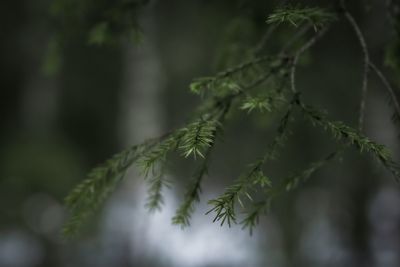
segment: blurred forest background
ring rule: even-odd
[[[274,132],[271,115],[233,111],[222,141],[212,157],[210,175],[204,180],[203,193],[189,228],[183,230],[171,224],[171,219],[182,198],[182,190],[192,166],[180,161],[170,170],[170,178],[177,185],[165,192],[166,202],[161,212],[149,213],[144,207],[147,186],[134,167],[102,211],[89,223],[85,232],[74,241],[64,242],[59,232],[66,217],[63,198],[94,167],[125,147],[181,126],[201,100],[189,92],[188,86],[193,78],[210,75],[233,64],[243,61],[241,57],[254,47],[267,29],[266,19],[280,1],[208,0],[178,1],[150,1],[136,15],[143,37],[137,31],[125,40],[109,43],[106,36],[97,34],[87,37],[89,21],[60,20],[55,9],[65,7],[58,1],[39,0],[35,1],[0,1],[0,24],[2,34],[0,46],[1,85],[0,188],[0,267],[63,266],[186,266],[269,266],[273,267],[296,266],[362,266],[391,267],[400,266],[400,191],[393,179],[367,156],[350,149],[340,161],[334,161],[317,173],[307,184],[275,201],[271,213],[261,219],[260,224],[252,236],[238,226],[227,228],[212,223],[212,216],[203,214],[208,210],[207,200],[218,195],[269,142]],[[362,55],[359,43],[348,23],[342,19],[335,22],[327,34],[305,55],[297,73],[298,87],[311,102],[328,110],[331,117],[356,125],[362,75]],[[298,119],[280,160],[269,165],[271,176],[284,177],[290,170],[299,170],[331,149],[334,143],[330,136]],[[371,57],[380,66],[384,65],[385,50],[396,37],[385,2],[380,0],[350,1],[348,7],[358,22],[366,37]],[[395,159],[399,158],[399,131],[390,120],[392,111],[387,102],[387,95],[378,79],[371,73],[366,118],[366,135],[392,149]],[[285,26],[266,44],[265,53],[274,53],[297,28]],[[397,87],[400,79],[392,69],[383,66],[384,71]],[[327,5],[324,1],[296,1],[308,6]],[[55,43],[54,38],[63,32],[62,47]],[[113,5],[113,1],[99,1],[99,5]]]

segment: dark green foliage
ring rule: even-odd
[[[245,216],[241,222],[243,230],[244,229],[248,229],[250,234],[251,235],[252,235],[254,228],[258,225],[260,216],[267,213],[269,211],[270,207],[270,199],[266,199],[268,200],[265,200],[253,203],[252,207],[247,211],[245,212]]]
[[[187,128],[183,129],[183,133],[179,148],[181,150],[184,157],[188,157],[192,155],[195,159],[198,156],[204,158],[204,151],[213,145],[217,128],[220,126],[218,121],[213,119],[200,118],[200,119],[188,125]]]
[[[321,126],[325,130],[330,131],[334,138],[339,140],[343,140],[350,144],[355,146],[360,152],[368,152],[393,174],[394,178],[398,181],[400,181],[400,177],[399,166],[393,160],[390,152],[384,145],[378,144],[368,138],[357,132],[357,130],[346,125],[340,121],[331,121],[327,119],[326,115],[322,112],[310,106],[305,105],[301,103],[299,104],[301,109],[304,113],[311,121],[314,125]]]
[[[205,138],[204,141],[210,141],[204,143],[203,149],[207,152],[200,152],[200,156],[204,159],[202,163],[194,174],[190,185],[188,187],[183,202],[177,210],[175,215],[172,219],[173,224],[179,225],[183,228],[190,225],[191,216],[194,210],[194,204],[200,200],[201,186],[201,181],[208,171],[207,167],[211,152],[214,146],[217,135],[222,131],[222,124],[230,107],[230,101],[228,105],[217,105],[215,106],[218,112],[216,116],[217,119],[208,120],[207,122],[203,116],[199,121],[191,124],[192,130],[190,128],[186,129],[187,137],[187,141],[183,148],[185,150],[189,148],[193,150],[189,154],[193,153],[194,157],[196,154],[192,148],[199,147],[195,144],[200,138]],[[190,150],[183,154],[186,156]]]
[[[148,198],[146,203],[146,207],[151,211],[160,210],[162,205],[164,202],[162,194],[162,190],[164,187],[169,185],[169,183],[165,178],[165,173],[167,157],[168,153],[174,151],[177,147],[179,142],[182,137],[182,130],[177,130],[176,132],[169,134],[166,138],[151,149],[144,153],[138,158],[137,163],[147,181],[149,185],[148,192]]]
[[[262,159],[251,165],[249,171],[245,174],[238,178],[232,185],[228,187],[222,195],[208,202],[212,207],[207,213],[207,214],[212,212],[216,213],[213,221],[220,221],[221,226],[226,222],[230,227],[232,223],[236,223],[236,217],[235,206],[236,200],[244,209],[244,204],[241,198],[244,197],[253,202],[253,199],[251,195],[257,185],[262,188],[269,187],[272,185],[270,180],[263,172],[261,168],[264,162],[264,159]]]
[[[249,175],[247,176],[243,176],[236,180],[233,184],[228,187],[222,195],[215,199],[209,200],[208,202],[212,207],[206,214],[213,212],[216,214],[213,221],[220,221],[221,226],[226,222],[230,227],[232,223],[236,223],[235,203],[236,199],[240,204],[241,202],[240,197],[245,196],[251,200],[251,195],[247,192],[251,189],[252,181],[253,176]]]
[[[154,175],[150,178],[148,178],[149,180],[148,198],[145,206],[151,211],[160,210],[161,210],[161,208],[164,203],[164,199],[162,193],[162,189],[165,187],[169,187],[169,181],[165,179],[165,175],[163,171],[160,171],[160,172]]]
[[[289,23],[297,27],[303,23],[310,23],[314,28],[316,30],[325,26],[331,22],[336,19],[335,14],[328,12],[321,8],[312,8],[304,7],[304,8],[297,6],[285,6],[287,7],[279,8],[270,15],[268,16],[267,23],[274,24]]]
[[[241,109],[245,110],[249,113],[254,110],[258,110],[260,112],[270,112],[278,108],[279,105],[283,103],[285,99],[284,95],[281,94],[276,92],[270,91],[268,93],[257,95],[259,96],[252,96],[248,95],[244,100],[241,106]]]
[[[266,176],[262,170],[263,165],[269,160],[276,159],[277,149],[283,145],[288,135],[288,124],[292,111],[292,104],[290,104],[289,109],[285,114],[281,120],[278,129],[278,133],[274,140],[268,147],[266,152],[263,157],[256,161],[255,163],[251,164],[247,173],[238,178],[234,184],[227,188],[223,194],[217,198],[209,201],[209,204],[213,206],[206,214],[213,212],[215,213],[214,221],[221,221],[222,226],[226,221],[229,226],[236,221],[235,203],[236,199],[240,205],[244,207],[241,197],[246,196],[251,201],[253,200],[251,195],[257,187],[264,190],[272,186],[271,180]],[[244,224],[250,227],[254,226],[254,222],[247,224],[244,220]],[[259,217],[250,216],[252,220],[254,220]],[[263,209],[259,208],[256,210],[260,211]]]
[[[351,145],[361,152],[366,152],[376,159],[400,181],[400,171],[387,148],[372,141],[357,130],[339,121],[329,120],[326,114],[304,103],[295,85],[295,72],[299,58],[317,42],[324,35],[329,24],[337,18],[334,14],[320,8],[305,8],[288,6],[278,9],[268,17],[267,24],[275,24],[264,38],[243,56],[243,62],[219,72],[212,76],[195,79],[189,86],[191,91],[202,96],[202,103],[188,124],[157,139],[124,151],[91,172],[86,180],[76,187],[66,199],[67,205],[73,214],[63,230],[66,235],[74,234],[79,227],[100,205],[110,194],[118,182],[122,179],[127,168],[136,162],[141,169],[149,184],[148,198],[146,206],[151,210],[159,210],[163,202],[162,189],[170,184],[165,178],[169,156],[173,151],[186,160],[194,160],[200,163],[186,189],[183,201],[171,222],[182,227],[188,226],[196,203],[200,198],[202,180],[208,171],[209,159],[217,141],[217,136],[223,131],[228,112],[233,108],[249,113],[253,111],[267,112],[272,117],[286,111],[279,122],[277,133],[260,157],[255,159],[245,172],[227,186],[221,195],[209,201],[210,209],[206,214],[213,213],[215,222],[231,225],[238,221],[237,210],[238,203],[245,214],[240,223],[252,233],[261,215],[268,211],[272,200],[282,194],[294,190],[307,181],[315,173],[342,152],[346,145]],[[296,119],[297,110],[315,125],[329,132],[338,140],[343,142],[335,152],[320,160],[312,163],[304,170],[300,171],[277,183],[265,173],[264,167],[269,161],[278,159],[278,150],[284,146],[291,133],[288,126],[291,121]],[[128,2],[118,0],[112,11],[117,15],[95,20],[89,31],[89,41],[93,44],[101,44],[108,41],[110,34],[125,33],[133,24],[126,25],[122,21],[129,10],[122,9]],[[289,23],[296,26],[304,25],[300,31],[285,44],[283,49],[275,55],[259,55],[280,23]],[[366,59],[365,64],[376,72],[391,94],[392,103],[398,103],[396,96],[383,74],[370,61],[366,49],[362,49]],[[295,51],[287,53],[289,47],[306,33],[311,27],[318,31]],[[356,28],[357,37],[365,42],[360,29],[346,9],[347,18],[351,18],[351,26]],[[366,88],[368,75],[364,75],[363,88]],[[130,8],[137,8],[136,4],[131,3]]]
[[[172,151],[176,148],[182,136],[182,130],[178,130],[167,137],[158,144],[148,151],[142,154],[138,160],[138,165],[142,172],[146,178],[149,174],[156,175],[159,167],[164,164],[167,158],[167,154]]]
[[[289,176],[279,185],[272,187],[267,188],[264,191],[264,199],[256,202],[252,203],[251,207],[245,212],[245,216],[241,222],[243,229],[248,229],[251,234],[259,222],[259,218],[262,214],[266,214],[269,210],[271,205],[272,200],[277,197],[286,192],[293,190],[298,187],[301,183],[305,183],[313,174],[327,163],[334,159],[339,152],[339,151],[327,155],[327,157],[319,161],[311,163],[309,167],[302,171],[295,174]]]
[[[173,224],[179,225],[183,228],[189,226],[192,213],[193,213],[194,209],[195,202],[197,202],[200,200],[201,186],[201,182],[203,178],[207,173],[207,163],[206,159],[205,159],[199,169],[195,173],[192,178],[192,181],[188,188],[183,201],[179,208],[177,210],[175,215],[172,219]]]
[[[280,57],[262,56],[264,57],[258,57],[240,64],[218,73],[212,77],[204,77],[196,79],[189,85],[192,92],[203,96],[207,94],[218,97],[228,97],[234,95],[242,94],[244,88],[249,87],[254,88],[257,84],[253,86],[253,82],[259,79],[263,81],[267,79],[272,72],[276,72],[283,69],[285,63],[286,63],[284,58]]]
[[[87,179],[75,187],[73,191],[66,197],[65,201],[66,205],[70,212],[70,218],[63,228],[63,234],[66,236],[73,236],[79,231],[81,224],[93,214],[108,197],[110,193],[114,190],[116,184],[123,178],[126,171],[139,156],[146,151],[149,147],[153,146],[155,141],[150,141],[152,142],[132,147],[117,154],[101,166],[95,168],[89,173]]]

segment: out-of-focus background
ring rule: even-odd
[[[209,176],[205,179],[200,203],[192,219],[192,226],[183,230],[171,224],[171,219],[182,198],[183,190],[191,171],[183,161],[168,172],[175,186],[165,192],[165,205],[161,212],[150,214],[144,207],[146,199],[146,184],[134,166],[105,206],[88,225],[86,231],[74,241],[65,242],[60,236],[60,229],[66,217],[63,199],[90,169],[125,147],[159,135],[184,123],[200,99],[189,92],[188,85],[193,78],[210,75],[233,62],[240,62],[243,54],[254,46],[267,28],[265,19],[279,1],[150,1],[138,14],[137,20],[143,32],[143,40],[139,43],[124,42],[112,45],[92,45],[80,34],[67,34],[58,56],[52,55],[52,40],[60,28],[51,13],[52,1],[0,1],[1,40],[0,45],[0,111],[1,117],[0,146],[0,267],[66,266],[175,266],[190,267],[223,266],[309,266],[400,266],[400,190],[391,177],[368,157],[350,149],[342,158],[319,171],[310,181],[299,189],[278,199],[273,205],[271,213],[261,219],[259,226],[251,236],[239,226],[228,228],[213,224],[211,215],[204,215],[208,209],[207,200],[218,195],[259,153],[270,141],[274,132],[269,114],[249,115],[244,112],[233,112],[224,134],[224,141],[218,144],[212,159]],[[334,24],[328,33],[305,57],[306,64],[298,68],[298,87],[311,102],[328,110],[331,117],[355,126],[361,85],[362,53],[353,31],[343,19]],[[298,118],[291,137],[279,160],[268,165],[270,175],[283,178],[290,171],[301,170],[309,162],[320,158],[332,149],[334,143],[329,136]],[[349,5],[366,36],[371,55],[380,67],[383,63],[384,51],[394,34],[382,0],[359,0]],[[390,120],[391,112],[385,91],[379,81],[371,74],[366,117],[366,133],[373,139],[390,147],[395,158],[399,158],[399,131]],[[266,44],[275,52],[296,29],[286,27]],[[393,83],[399,78],[387,68],[383,68]]]

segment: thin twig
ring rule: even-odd
[[[310,26],[312,26],[311,24],[307,24],[294,34],[285,44],[282,48],[280,53],[278,54],[283,55],[284,55],[290,46],[293,45],[294,42],[303,35],[310,29],[313,28]]]
[[[297,50],[297,51],[293,57],[292,63],[291,66],[290,78],[291,84],[291,89],[293,93],[296,93],[297,91],[295,85],[295,74],[298,60],[301,54],[311,47],[319,38],[325,34],[328,28],[325,28],[317,32],[310,40]]]
[[[298,57],[295,57],[292,64],[291,69],[290,79],[291,83],[291,89],[294,94],[295,92],[296,94],[297,90],[295,86],[295,75],[296,67],[298,59]]]
[[[239,72],[248,68],[254,65],[259,64],[263,62],[271,60],[275,58],[271,56],[263,56],[241,63],[240,64],[217,73],[214,77],[215,79],[219,79],[227,77],[235,73]]]
[[[259,42],[256,46],[253,51],[253,54],[256,55],[260,53],[267,43],[267,42],[271,36],[278,27],[278,25],[271,25],[266,31]],[[285,6],[287,4],[288,0],[283,0],[281,4],[281,6]]]
[[[369,62],[369,64],[371,68],[377,75],[381,80],[383,84],[387,90],[391,98],[391,101],[394,106],[396,112],[399,118],[400,118],[400,105],[393,88],[391,86],[389,82],[382,72],[380,71],[376,65],[371,62]]]
[[[277,28],[279,26],[275,25],[271,25],[267,30],[256,47],[254,48],[253,53],[255,55],[259,54],[261,51],[265,46],[270,37]]]
[[[365,108],[366,98],[368,90],[368,78],[370,62],[370,59],[366,42],[360,28],[354,18],[349,12],[346,7],[343,0],[340,3],[342,10],[343,8],[344,15],[352,27],[355,32],[361,46],[364,57],[363,79],[362,84],[362,90],[360,103],[359,120],[358,126],[360,132],[362,131],[364,122],[365,112]]]
[[[294,42],[307,32],[307,31],[313,27],[311,27],[312,25],[311,24],[307,24],[294,34],[291,37],[283,46],[278,54],[278,55],[283,56],[285,55],[288,48],[294,44]],[[269,38],[272,33],[276,30],[277,26],[271,26],[265,34],[260,42],[260,43],[254,50],[254,54],[257,55],[265,45],[266,42]]]

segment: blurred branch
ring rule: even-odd
[[[383,84],[387,90],[390,96],[391,102],[393,105],[395,110],[395,114],[398,120],[400,121],[400,105],[396,95],[393,88],[391,86],[389,82],[382,72],[380,71],[376,65],[371,62],[369,64],[371,68],[377,75],[381,80]]]
[[[340,0],[340,6],[344,13],[345,17],[350,24],[354,31],[361,46],[364,57],[363,77],[362,84],[362,91],[360,103],[359,119],[358,126],[360,132],[362,131],[364,123],[365,111],[365,106],[368,89],[368,78],[370,62],[370,58],[366,42],[361,30],[354,18],[347,9],[345,4],[345,0]]]

